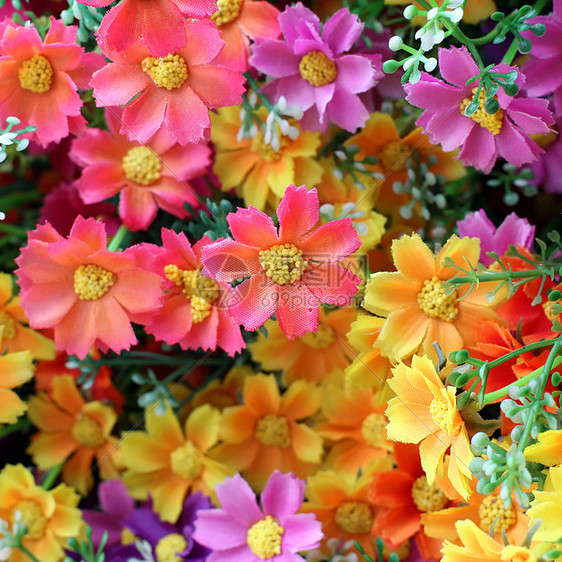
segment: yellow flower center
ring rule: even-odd
[[[527,548],[522,546],[510,545],[506,545],[502,550],[500,556],[501,561],[506,562],[536,562],[537,559],[533,552]]]
[[[16,520],[15,514],[20,511],[21,515],[21,521],[26,525],[27,529],[26,537],[30,539],[39,539],[43,537],[47,524],[47,519],[38,503],[32,500],[23,499],[12,509],[11,516],[11,523],[13,524]]]
[[[411,155],[412,152],[409,146],[399,141],[395,140],[388,143],[382,148],[378,154],[379,161],[386,170],[399,171],[403,170],[406,166],[407,161]]]
[[[286,244],[282,245],[275,245],[267,250],[261,250],[259,253],[259,261],[267,276],[271,278],[276,283],[280,285],[292,284],[299,280],[308,264],[303,258],[303,252],[293,244]]]
[[[255,432],[255,437],[264,445],[271,446],[286,447],[290,446],[291,442],[289,426],[287,419],[282,416],[278,416],[274,414],[267,414],[257,421]]]
[[[4,311],[0,311],[0,327],[4,327],[3,334],[3,339],[8,340],[15,338],[16,332],[15,323],[12,317]]]
[[[434,398],[430,404],[430,413],[434,422],[444,431],[448,431],[449,406],[448,402],[444,399],[440,398]]]
[[[480,91],[479,98],[480,104],[476,112],[469,117],[481,126],[489,130],[494,135],[498,135],[500,132],[502,127],[504,115],[504,110],[500,108],[498,110],[495,114],[488,114],[484,108],[485,96],[484,87]],[[474,97],[472,98],[467,98],[463,100],[460,107],[460,112],[464,115],[465,108],[473,101]],[[471,93],[476,94],[477,88],[473,88]]]
[[[48,59],[41,55],[35,54],[29,59],[23,62],[19,68],[18,73],[20,84],[22,88],[36,93],[45,93],[51,88],[53,76],[53,69]]]
[[[279,137],[280,146],[279,150],[275,150],[271,145],[265,143],[263,133],[259,132],[252,140],[251,150],[267,162],[274,162],[279,160],[282,156],[282,152],[290,143],[290,138],[283,136]]]
[[[203,469],[203,465],[201,461],[201,451],[191,442],[189,441],[174,450],[170,455],[170,460],[172,471],[185,480],[193,480],[199,477]]]
[[[183,560],[185,559],[177,554],[187,549],[187,542],[184,536],[177,533],[172,533],[160,539],[155,548],[156,558],[157,562],[175,562]]]
[[[106,439],[102,428],[98,422],[86,415],[82,415],[72,426],[72,434],[78,443],[85,446],[94,448],[99,447],[105,443]]]
[[[444,291],[442,283],[436,276],[431,279],[425,279],[423,287],[417,296],[419,308],[428,316],[432,318],[438,318],[447,322],[453,322],[458,313],[456,291],[448,295]]]
[[[427,480],[426,476],[421,476],[414,481],[411,492],[412,498],[418,509],[422,512],[431,512],[440,510],[444,508],[448,502],[448,498],[441,490],[437,483],[429,484]]]
[[[148,74],[157,86],[164,88],[170,91],[177,88],[181,87],[188,78],[188,69],[185,61],[180,55],[171,53],[163,57],[158,58],[152,57],[147,57],[142,61],[141,66],[142,70]]]
[[[337,78],[337,69],[336,64],[321,51],[311,51],[300,60],[299,67],[299,72],[302,78],[315,87],[323,86],[332,82]]]
[[[121,544],[124,545],[132,544],[139,540],[128,528],[124,527],[123,528],[121,532]]]
[[[218,10],[213,14],[211,18],[215,23],[219,27],[237,19],[242,9],[244,0],[217,0],[217,6]]]
[[[361,434],[367,445],[374,447],[380,447],[385,442],[386,438],[385,428],[386,424],[384,415],[374,412],[365,417],[361,427]]]
[[[302,337],[302,341],[309,347],[313,349],[323,349],[327,348],[335,342],[336,336],[334,330],[326,324],[320,323],[316,332],[308,332]]]
[[[96,265],[90,264],[80,266],[75,270],[74,277],[74,289],[80,300],[96,300],[102,297],[107,293],[117,280],[117,275]]]
[[[266,515],[266,517],[251,526],[247,533],[247,543],[252,553],[264,560],[273,558],[281,553],[281,546],[284,529],[275,518],[270,515]]]
[[[145,146],[139,146],[129,150],[122,160],[122,169],[127,179],[141,185],[146,186],[152,185],[161,178],[162,164],[159,157],[151,150]]]
[[[372,509],[368,504],[358,501],[343,501],[338,507],[335,514],[335,522],[344,532],[352,534],[363,534],[370,533],[373,525],[374,517]]]
[[[494,533],[498,533],[505,529],[509,529],[516,521],[516,509],[511,505],[507,508],[504,507],[504,503],[502,499],[496,496],[487,496],[480,505],[478,512],[480,520],[480,526],[485,532],[489,532],[493,523],[497,519],[494,529]]]
[[[555,314],[553,310],[553,306],[556,305],[560,306],[562,303],[559,301],[551,301],[547,300],[541,304],[545,315],[549,321],[553,322],[556,320],[560,321],[560,314]],[[1,319],[0,322],[1,324]]]
[[[164,267],[166,278],[182,288],[182,291],[190,301],[192,312],[193,323],[198,323],[202,321],[211,314],[212,305],[219,296],[219,288],[217,283],[212,279],[201,275],[200,270],[183,270],[173,264],[169,264]]]

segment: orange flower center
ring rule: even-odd
[[[265,446],[289,447],[291,443],[290,433],[288,421],[285,417],[272,414],[267,414],[258,420],[256,425],[255,434],[256,439]]]
[[[335,514],[335,522],[344,532],[352,534],[363,534],[370,533],[373,525],[374,517],[373,511],[369,505],[360,501],[343,501],[338,507]]]
[[[98,422],[86,415],[82,415],[72,426],[72,434],[78,443],[84,446],[95,448],[99,447],[105,443],[106,439],[102,428]]]
[[[261,250],[259,253],[259,261],[267,276],[271,278],[276,283],[280,285],[292,284],[299,280],[308,264],[303,258],[303,252],[293,244],[286,244],[282,245],[275,245],[267,250]]]
[[[278,520],[270,515],[266,515],[266,517],[251,526],[247,533],[247,543],[252,553],[264,560],[273,558],[281,553],[282,536],[284,532],[284,528],[279,524]]]
[[[193,480],[200,476],[203,469],[203,465],[201,461],[201,452],[190,440],[174,450],[170,455],[170,460],[172,471],[185,480]]]
[[[244,0],[217,0],[217,6],[218,10],[213,14],[211,18],[218,27],[222,26],[238,18],[242,8]]]
[[[219,288],[217,283],[212,279],[201,275],[200,270],[183,270],[173,264],[169,264],[164,267],[166,278],[182,288],[182,291],[190,301],[193,323],[198,323],[202,321],[211,314],[212,305],[219,296]]]
[[[12,509],[11,516],[12,525],[16,520],[16,512],[21,513],[21,520],[27,528],[26,538],[33,539],[39,539],[43,537],[47,524],[47,519],[38,503],[32,500],[23,499]]]
[[[378,155],[378,158],[383,167],[387,170],[396,171],[400,171],[404,169],[408,160],[411,155],[412,151],[409,146],[399,141],[395,140],[386,144],[380,151]]]
[[[0,327],[4,327],[2,338],[8,340],[15,338],[16,332],[15,323],[12,317],[4,311],[0,311]]]
[[[75,270],[74,277],[74,289],[80,300],[96,300],[102,297],[107,293],[117,280],[117,276],[113,273],[97,265],[90,264],[80,266]]]
[[[22,88],[36,93],[44,93],[50,90],[53,78],[53,69],[48,59],[41,55],[35,54],[29,59],[23,62],[18,69],[18,75],[20,84]]]
[[[323,86],[332,82],[337,78],[337,69],[336,64],[321,51],[311,51],[302,58],[299,64],[299,72],[302,78],[315,87]]]
[[[502,127],[504,115],[504,110],[500,108],[495,114],[490,114],[484,109],[485,95],[484,88],[481,88],[479,96],[480,105],[476,112],[469,117],[482,127],[488,129],[494,136],[499,134]],[[472,98],[467,98],[463,100],[460,106],[460,112],[464,115],[465,108],[473,101],[474,97]],[[477,88],[473,88],[472,91],[475,96]]]
[[[417,297],[419,308],[428,316],[432,318],[438,318],[447,322],[453,322],[458,313],[456,291],[450,294],[446,294],[441,282],[436,276],[431,279],[426,279],[422,288]]]
[[[301,339],[307,346],[313,349],[323,349],[327,348],[335,342],[336,336],[334,330],[326,324],[320,323],[316,332],[307,332]]]
[[[368,415],[364,420],[361,427],[361,434],[367,445],[374,447],[379,447],[385,442],[386,438],[385,428],[386,424],[384,415],[374,412]]]
[[[172,533],[161,538],[156,545],[155,550],[156,558],[157,562],[177,562],[185,559],[178,554],[187,548],[187,542],[184,536],[177,533]]]
[[[426,476],[421,476],[414,481],[411,492],[412,498],[418,509],[422,512],[431,512],[443,509],[448,502],[448,498],[441,490],[438,484],[434,482],[433,484],[429,485]]]
[[[282,156],[282,150],[289,145],[290,141],[287,137],[283,136],[279,137],[280,146],[279,150],[275,150],[271,145],[264,142],[264,135],[260,131],[252,141],[251,150],[267,162],[274,162],[279,160]]]
[[[507,508],[505,508],[503,500],[496,496],[487,496],[480,505],[478,512],[480,520],[480,526],[485,532],[489,532],[495,520],[494,534],[508,529],[516,522],[516,509],[511,505]]]
[[[184,84],[188,77],[188,71],[186,62],[180,55],[171,53],[163,57],[158,58],[152,57],[147,57],[142,61],[141,66],[142,70],[147,73],[158,87],[165,88],[170,91],[179,88]]]
[[[130,149],[122,159],[122,169],[127,179],[141,185],[146,186],[152,185],[161,178],[162,163],[159,157],[149,148],[145,146],[138,146]]]

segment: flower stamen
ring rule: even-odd
[[[247,543],[252,553],[264,560],[270,559],[277,555],[281,554],[281,545],[284,529],[275,518],[270,515],[266,515],[266,517],[251,526],[247,533]]]
[[[37,93],[45,93],[51,88],[53,76],[53,69],[48,59],[41,55],[35,54],[29,59],[23,62],[18,69],[18,77],[22,88]]]
[[[299,64],[299,72],[302,78],[314,87],[318,87],[332,83],[337,77],[337,69],[336,64],[321,51],[315,51],[310,52],[303,57]]]
[[[238,18],[242,8],[244,0],[217,0],[217,11],[210,17],[218,27],[222,26]]]
[[[130,149],[122,159],[122,169],[127,179],[141,185],[146,186],[152,185],[161,178],[162,163],[159,157],[151,150],[145,146],[138,146]]]
[[[188,77],[188,71],[186,62],[180,55],[171,53],[163,57],[158,58],[152,57],[146,57],[141,64],[142,70],[148,74],[157,86],[164,88],[170,91],[179,88],[184,84]]]
[[[256,439],[265,446],[289,447],[291,444],[289,425],[287,419],[282,416],[278,416],[274,414],[267,414],[258,420],[256,425],[255,434]]]
[[[97,265],[90,264],[80,266],[75,270],[74,277],[74,289],[80,300],[96,300],[104,296],[116,282],[117,276],[113,273]]]
[[[354,534],[361,534],[370,533],[373,525],[374,517],[371,507],[366,503],[358,501],[343,501],[338,507],[335,514],[335,522],[341,529],[347,533]]]
[[[299,280],[308,264],[303,258],[303,252],[293,244],[286,244],[282,245],[275,245],[267,250],[261,250],[259,253],[259,261],[267,276],[271,278],[276,283],[280,285],[292,284]]]
[[[432,318],[438,318],[447,322],[453,322],[458,313],[456,291],[448,295],[446,294],[441,282],[436,276],[431,279],[425,279],[423,287],[417,296],[419,308],[428,316]]]
[[[480,93],[478,97],[480,104],[476,112],[468,116],[482,127],[488,129],[494,136],[499,134],[502,127],[504,115],[504,109],[499,108],[497,112],[493,114],[487,112],[484,107],[484,103],[486,99],[484,88],[480,88]],[[467,98],[462,101],[460,108],[461,114],[464,114],[466,107],[473,101],[474,97],[472,98]],[[477,88],[473,88],[472,91],[475,96]]]

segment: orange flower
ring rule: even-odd
[[[154,502],[154,509],[164,521],[175,522],[180,514],[184,500],[189,491],[195,492],[200,490],[207,495],[213,495],[215,486],[234,473],[210,456],[210,450],[217,444],[220,412],[209,405],[203,405],[193,411],[187,419],[183,432],[176,416],[169,407],[161,416],[153,408],[146,410],[146,432],[138,431],[129,431],[124,434],[120,452],[123,461],[127,469],[123,476],[123,481],[128,488],[132,496],[138,499],[146,499],[149,494]]]
[[[237,136],[241,126],[240,107],[220,108],[215,114],[211,114],[211,138],[217,150],[213,170],[218,177],[224,191],[235,188],[238,195],[243,198],[246,206],[252,205],[260,210],[265,209],[267,203],[273,207],[277,206],[288,185],[305,185],[311,189],[321,178],[322,169],[315,159],[320,142],[320,134],[300,131],[297,139],[293,140],[287,136],[280,137],[280,149],[274,150],[270,144],[265,144],[263,133],[258,131],[256,138],[238,140]],[[264,107],[258,114],[264,121],[267,113]]]
[[[276,469],[286,472],[292,471],[300,478],[308,476],[315,471],[323,453],[322,438],[303,421],[317,412],[320,401],[320,391],[314,384],[301,380],[292,383],[281,396],[274,375],[257,374],[246,378],[242,396],[244,404],[224,409],[220,430],[220,435],[225,443],[219,446],[216,453],[216,457],[240,472],[254,489],[261,491],[272,472]]]
[[[40,469],[49,469],[63,462],[62,479],[84,495],[91,491],[94,482],[91,472],[91,465],[95,458],[102,478],[107,479],[119,477],[113,459],[117,446],[117,440],[109,435],[117,419],[117,413],[110,407],[99,402],[86,402],[77,388],[74,379],[69,375],[60,375],[53,380],[52,401],[45,392],[30,398],[28,417],[41,430],[32,437],[28,451]]]
[[[348,366],[353,355],[345,336],[356,313],[354,308],[348,307],[335,310],[328,314],[320,307],[318,330],[314,332],[307,332],[303,337],[290,340],[284,334],[276,321],[268,320],[265,325],[268,335],[258,334],[257,340],[248,346],[252,355],[253,360],[261,364],[261,368],[268,371],[277,370],[282,371],[283,383],[287,385],[296,380],[301,379],[313,382],[322,382],[333,369],[343,369]]]
[[[444,478],[444,454],[450,450],[450,460],[447,473],[448,480],[461,497],[467,499],[471,493],[469,481],[472,477],[469,464],[473,457],[465,425],[456,406],[456,387],[444,386],[430,358],[413,355],[411,368],[399,362],[392,370],[394,376],[387,382],[397,396],[389,401],[386,414],[389,419],[387,434],[389,439],[406,443],[419,443],[421,463],[430,485],[434,482],[437,474]]]
[[[0,325],[4,328],[2,344],[0,347],[0,353],[6,350],[13,352],[25,351],[29,350],[35,359],[49,360],[55,358],[55,346],[53,341],[32,329],[27,326],[28,321],[23,310],[19,304],[19,297],[13,295],[13,291],[12,276],[5,273],[0,273]]]
[[[356,475],[360,468],[365,471],[374,460],[386,457],[392,449],[392,444],[386,439],[384,409],[382,405],[377,406],[378,398],[371,390],[357,390],[345,392],[332,384],[325,384],[323,388],[321,409],[327,420],[315,425],[315,429],[321,436],[334,442],[325,461],[325,467],[351,476]]]
[[[61,484],[52,490],[47,491],[36,484],[30,471],[22,465],[5,465],[0,474],[0,519],[12,524],[16,519],[16,512],[20,512],[22,521],[28,529],[21,542],[40,562],[52,562],[62,560],[65,554],[63,549],[67,544],[67,538],[79,536],[82,525],[81,511],[77,508],[79,497],[69,486]],[[29,557],[20,550],[14,548],[8,558],[9,562],[29,562]]]
[[[2,406],[0,412],[0,423],[6,423],[11,424],[16,423],[18,417],[27,410],[27,406],[12,389],[22,385],[33,377],[34,368],[32,361],[32,357],[29,351],[23,351],[15,353],[3,353],[0,357],[0,403]],[[0,325],[0,349],[2,345],[2,336],[5,328]]]
[[[447,357],[450,352],[476,343],[480,327],[485,320],[499,321],[485,297],[490,289],[485,282],[470,292],[468,286],[457,289],[450,294],[445,293],[443,283],[457,274],[458,270],[443,263],[449,257],[456,265],[465,269],[471,266],[476,267],[480,254],[480,241],[476,238],[459,238],[454,234],[435,257],[418,234],[408,235],[392,242],[392,252],[397,272],[381,272],[373,274],[367,284],[364,305],[366,309],[378,315],[387,317],[376,343],[384,355],[394,359],[401,359],[420,352],[435,359],[436,353],[432,344],[436,340]]]

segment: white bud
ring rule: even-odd
[[[287,107],[287,102],[285,97],[283,96],[281,96],[278,101],[276,105],[280,112],[284,112]]]
[[[437,16],[439,10],[437,10],[439,9],[435,7],[431,9],[430,9],[427,14],[427,20],[429,21],[433,19]]]
[[[461,21],[463,17],[463,9],[461,8],[456,8],[451,12],[450,19],[453,23],[457,23]]]
[[[427,59],[424,63],[424,67],[427,72],[431,72],[435,69],[437,65],[437,60],[432,57]]]
[[[398,36],[395,36],[391,37],[388,43],[389,48],[393,51],[399,51],[402,47],[404,44],[402,38]]]
[[[413,5],[408,5],[404,10],[403,14],[406,19],[411,19],[417,15],[418,13],[418,9],[417,7]]]

